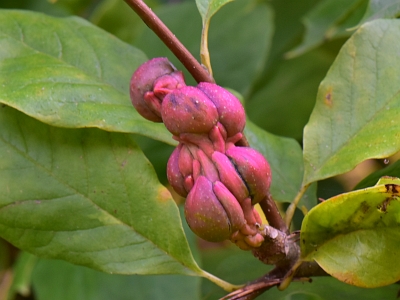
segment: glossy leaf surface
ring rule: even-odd
[[[300,241],[301,245],[302,257],[306,260],[315,260],[327,273],[344,282],[361,287],[377,287],[394,283],[400,279],[400,271],[397,265],[393,263],[400,254],[400,178],[382,178],[376,186],[336,196],[318,205],[307,214],[302,224]]]
[[[109,133],[96,129],[66,129],[53,127],[39,122],[9,107],[2,107],[0,111],[0,189],[2,193],[0,197],[0,236],[21,248],[42,257],[57,258],[110,273],[131,274],[164,274],[168,273],[193,275],[202,273],[193,258],[183,231],[178,209],[167,189],[159,184],[155,172],[129,134]]]
[[[87,127],[95,127],[109,131],[113,131],[137,133],[171,143],[171,136],[161,124],[156,124],[143,119],[132,106],[129,96],[129,81],[136,68],[147,59],[141,51],[122,42],[78,17],[58,18],[50,17],[42,14],[23,11],[12,11],[2,10],[0,14],[0,102],[13,107],[41,121],[51,125],[76,128]]]
[[[400,60],[398,54],[400,50],[400,20],[377,20],[361,26],[355,34],[347,41],[319,88],[316,105],[304,132],[305,184],[343,173],[352,169],[359,163],[370,158],[384,158],[400,150],[400,90],[396,78],[400,78]]]

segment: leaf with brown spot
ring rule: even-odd
[[[373,158],[386,158],[400,150],[400,88],[398,82],[400,75],[400,20],[385,20],[381,19],[364,24],[358,29],[342,48],[324,80],[320,84],[315,106],[308,123],[304,129],[304,159],[305,173],[303,185],[350,171],[365,160]]]
[[[306,216],[301,227],[301,252],[304,260],[314,260],[329,274],[342,281],[356,286],[372,288],[387,285],[400,280],[400,269],[393,262],[398,260],[400,253],[400,179],[396,178],[384,177],[373,187],[342,194],[331,198],[315,207]]]
[[[328,107],[332,107],[333,100],[333,96],[332,87],[328,87],[327,91],[325,95],[325,103]]]

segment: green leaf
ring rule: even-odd
[[[392,262],[397,261],[400,254],[400,178],[383,178],[376,186],[336,196],[318,205],[307,214],[303,222],[301,230],[301,249],[303,260],[315,260],[327,273],[344,282],[361,287],[377,287],[394,283],[400,279],[400,268]]]
[[[377,20],[361,26],[353,36],[347,41],[319,88],[315,107],[304,131],[305,184],[340,174],[352,169],[359,163],[370,158],[384,158],[400,150],[400,90],[397,79],[400,75],[400,61],[398,54],[400,50],[400,20]]]
[[[172,274],[203,275],[193,258],[183,231],[178,209],[167,189],[159,184],[155,172],[129,134],[110,133],[96,129],[72,129],[56,128],[39,122],[9,107],[2,107],[0,111],[0,179],[0,236],[22,249],[42,257],[57,258],[110,273],[129,274]]]
[[[0,16],[0,102],[13,107],[47,124],[64,127],[95,127],[109,131],[130,132],[149,136],[156,139],[171,143],[171,136],[162,124],[156,124],[143,119],[132,106],[129,96],[129,82],[132,74],[137,67],[146,60],[146,56],[140,51],[120,41],[84,20],[76,17],[62,18],[55,18],[32,12],[2,10]]]
[[[248,121],[246,125],[245,132],[247,138],[251,146],[261,152],[270,164],[272,177],[271,192],[274,199],[279,202],[292,202],[301,187],[303,172],[303,168],[302,153],[300,145],[294,139],[275,136],[261,129],[252,123]],[[302,197],[301,205],[305,205],[307,209],[311,209],[316,204],[315,185]]]
[[[203,22],[203,24],[209,22],[209,19],[221,8],[228,3],[234,1],[232,0],[196,0],[196,4],[202,18]]]
[[[273,33],[273,16],[271,7],[259,1],[237,0],[228,5],[213,17],[212,28],[209,34],[209,46],[214,77],[218,85],[231,88],[245,95],[250,90],[251,86],[260,74],[266,59]],[[201,26],[201,19],[193,0],[179,4],[165,5],[154,11],[195,57],[199,57]],[[167,56],[178,69],[185,70],[182,66],[166,47],[148,28],[144,28],[143,33],[135,42],[136,46],[141,48],[149,57]],[[186,73],[187,84],[195,85],[194,80]]]
[[[398,0],[387,0],[383,1],[377,0],[369,0],[369,4],[365,13],[365,14],[359,24],[360,25],[366,22],[381,18],[395,18],[400,16],[400,1]]]
[[[58,260],[47,260],[41,259],[34,270],[33,279],[33,288],[38,300],[108,300],[112,299],[121,300],[146,300],[150,299],[165,300],[185,300],[189,298],[195,300],[200,300],[200,278],[178,275],[137,276],[115,275],[106,274]]]
[[[346,30],[357,25],[365,12],[365,11],[368,0],[325,0],[316,5],[303,19],[303,23],[305,27],[306,31],[304,38],[301,44],[286,54],[287,57],[291,58],[302,54],[320,45],[325,41],[340,37],[347,37],[352,33]]]

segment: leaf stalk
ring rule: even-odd
[[[244,285],[234,285],[219,278],[203,270],[202,270],[200,274],[202,277],[207,279],[219,286],[223,289],[228,292],[232,292],[236,290],[240,289],[244,287]]]
[[[307,190],[311,183],[305,185],[301,188],[291,204],[289,206],[286,211],[285,220],[286,226],[289,228],[295,212],[297,206],[304,194]]]

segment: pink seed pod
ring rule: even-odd
[[[219,180],[218,172],[215,166],[211,160],[211,159],[207,157],[205,153],[200,149],[198,149],[196,154],[201,165],[201,173],[209,180],[213,183],[218,180]]]
[[[268,193],[271,182],[271,172],[270,167],[266,159],[257,151],[251,148],[247,147],[232,147],[226,151],[226,155],[231,159],[240,175],[246,184],[249,190],[253,205],[261,201]]]
[[[167,164],[167,178],[170,184],[177,193],[181,196],[186,197],[188,193],[186,189],[185,188],[184,181],[185,179],[180,170],[179,165],[179,160],[181,152],[182,144],[175,148],[170,157]]]
[[[219,116],[219,121],[225,128],[227,132],[228,137],[232,136],[239,132],[242,132],[245,126],[246,119],[245,114],[244,108],[240,102],[235,96],[225,89],[213,83],[202,82],[197,85],[197,88],[207,95],[210,100],[214,103],[217,108]]]
[[[179,169],[182,175],[185,177],[193,174],[193,159],[194,159],[188,147],[184,144],[178,144],[181,148],[179,156],[178,165],[179,163]]]
[[[233,233],[236,231],[241,229],[246,223],[245,217],[241,207],[239,203],[235,197],[225,186],[222,182],[216,181],[213,185],[213,190],[218,199],[223,206],[228,217],[230,222],[230,232]]]
[[[168,94],[175,89],[180,88],[186,86],[183,73],[180,71],[176,71],[171,73],[157,78],[154,82],[153,92],[156,97],[161,100]]]
[[[176,69],[164,56],[159,58],[155,58],[148,61],[141,65],[134,73],[130,82],[130,95],[132,103],[141,116],[149,120],[155,122],[162,122],[161,114],[160,110],[163,97],[167,92],[167,89],[172,90],[175,88],[185,85],[184,79],[182,73],[176,70]],[[154,85],[158,78],[163,77],[163,79],[158,80],[156,87],[159,92],[153,93]],[[164,75],[172,74],[170,78]]]
[[[187,197],[185,204],[185,215],[187,223],[193,232],[200,237],[208,241],[215,242],[224,241],[230,237],[230,226],[228,217],[222,205],[215,195],[212,189],[212,184],[205,176],[201,176],[196,180],[193,188]]]
[[[186,86],[179,89],[176,89],[167,95],[162,102],[161,113],[162,119],[167,129],[176,136],[178,136],[182,133],[194,133],[199,134],[204,133],[208,133],[217,122],[218,120],[218,113],[216,108],[212,101],[210,101],[206,95],[197,88],[189,86]]]
[[[222,153],[215,151],[212,155],[212,160],[216,167],[218,171],[220,180],[233,194],[237,199],[240,202],[249,196],[249,192],[243,180],[238,173],[235,168],[235,167],[226,155]]]
[[[204,176],[199,176],[196,180],[193,188],[186,199],[185,208],[185,215],[187,223],[194,233],[200,237],[208,241],[215,242],[223,241],[230,238],[231,235],[245,224],[243,213],[240,206],[234,197],[227,189],[221,188],[221,183],[214,185]]]

